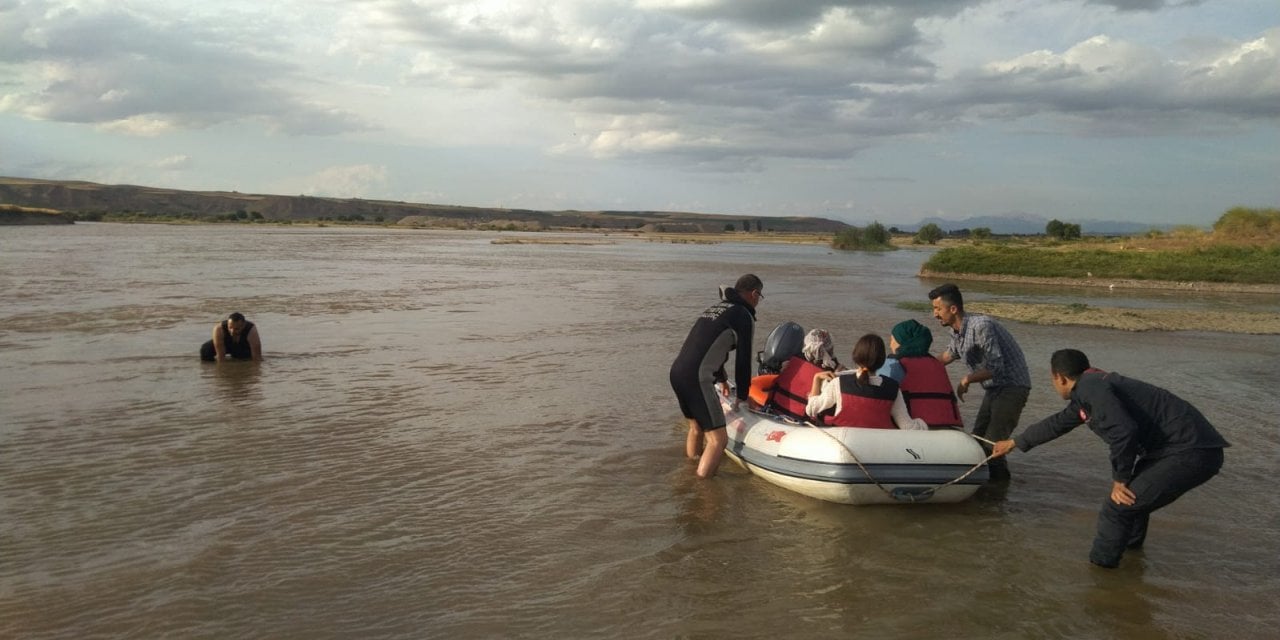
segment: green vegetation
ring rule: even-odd
[[[1046,236],[1060,240],[1074,240],[1081,238],[1081,228],[1079,224],[1064,223],[1054,218],[1046,224]]]
[[[896,308],[907,311],[922,313],[927,315],[932,313],[932,307],[930,302],[926,301],[901,301],[895,304]]]
[[[882,224],[877,221],[864,228],[856,227],[849,227],[838,232],[832,242],[832,247],[839,250],[883,251],[897,249],[891,243],[891,234]]]
[[[944,249],[933,255],[922,267],[921,271],[1047,278],[1080,278],[1255,284],[1280,284],[1280,210],[1237,207],[1224,213],[1216,223],[1212,235],[1195,228],[1180,228],[1168,233],[1153,231],[1141,237],[1085,244],[1073,241],[1071,249],[1059,246],[1061,241],[1075,240],[1076,226],[1053,221],[1048,226],[1049,243],[1023,245],[975,245]]]
[[[1227,211],[1213,226],[1214,234],[1226,238],[1247,241],[1275,241],[1280,238],[1280,210],[1272,208],[1264,209],[1252,209],[1241,207],[1236,207]]]
[[[922,267],[925,271],[1036,277],[1136,279],[1141,280],[1225,282],[1259,284],[1280,284],[1280,246],[1260,247],[1218,245],[1185,250],[1147,251],[1119,251],[1104,249],[1084,249],[1065,251],[1019,247],[972,246],[943,249],[930,258]]]
[[[945,235],[940,226],[934,223],[929,223],[922,226],[917,232],[913,239],[913,244],[919,244],[926,243],[931,245],[935,244]]]

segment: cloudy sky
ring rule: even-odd
[[[302,194],[541,209],[677,210],[750,215],[819,215],[856,223],[909,224],[922,218],[1022,213],[1070,221],[1097,219],[1207,225],[1231,205],[1280,206],[1280,3],[1276,0],[467,0],[0,1],[0,175],[262,193]]]

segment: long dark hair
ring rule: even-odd
[[[868,384],[870,374],[876,371],[884,364],[886,357],[885,343],[877,334],[869,333],[859,339],[852,351],[852,359],[855,364],[865,370],[858,372],[858,383],[864,385]]]

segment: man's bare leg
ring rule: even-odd
[[[696,420],[688,419],[688,432],[686,440],[686,454],[689,459],[698,460],[703,450],[702,432],[698,429]]]
[[[716,472],[721,462],[728,442],[727,429],[720,428],[705,433],[706,443],[698,464],[697,473],[698,477],[707,478],[713,476]]]

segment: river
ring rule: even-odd
[[[0,635],[9,638],[597,638],[1033,638],[1273,638],[1280,627],[1280,497],[1273,475],[1280,466],[1275,390],[1280,338],[1203,332],[1147,333],[1006,323],[1026,351],[1035,384],[1022,424],[1061,408],[1047,380],[1048,355],[1062,346],[1084,349],[1097,365],[1168,387],[1199,406],[1232,444],[1222,474],[1153,517],[1147,549],[1111,572],[1087,563],[1096,509],[1110,489],[1105,446],[1085,428],[1011,461],[1013,483],[959,504],[856,507],[822,503],[774,487],[728,462],[711,481],[697,481],[683,455],[683,428],[666,372],[694,317],[715,299],[716,286],[751,270],[766,282],[755,344],[784,319],[829,329],[843,358],[859,335],[914,317],[934,328],[936,352],[945,334],[927,314],[896,305],[923,301],[932,284],[914,276],[925,252],[840,253],[818,246],[734,243],[674,244],[613,235],[613,245],[492,244],[492,233],[235,225],[178,226],[83,223],[64,227],[0,227]],[[266,361],[207,365],[195,355],[215,321],[239,310],[260,328]],[[1161,305],[1136,295],[962,284],[970,298]],[[1274,306],[1275,300],[1180,298],[1181,305]],[[971,422],[982,393],[976,389],[961,409]]]

